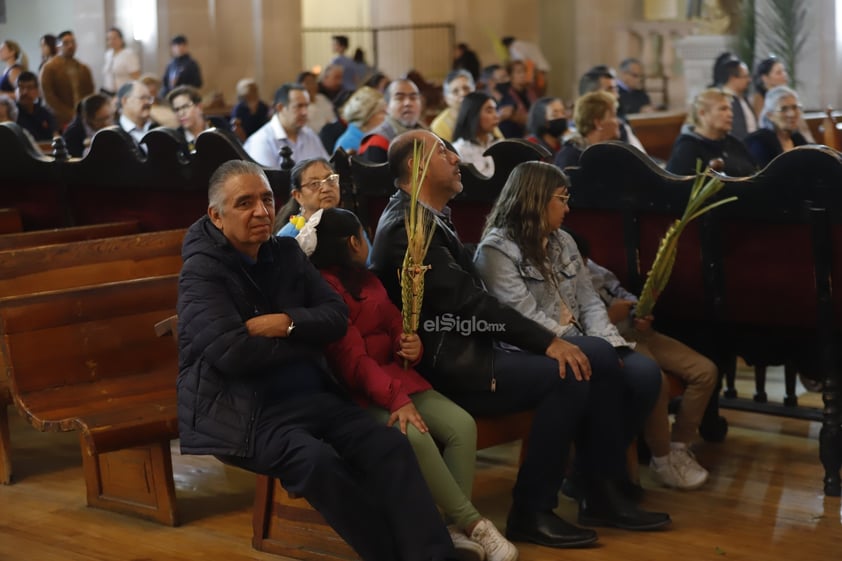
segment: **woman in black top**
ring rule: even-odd
[[[756,170],[755,164],[744,144],[730,133],[733,117],[730,95],[717,88],[710,88],[699,93],[694,100],[690,115],[691,123],[685,126],[673,145],[672,152],[666,168],[670,172],[682,175],[695,175],[698,161],[702,170],[708,167],[712,160],[722,160],[724,165],[720,171],[728,176],[748,176],[754,174]]]
[[[760,121],[760,128],[746,137],[744,141],[751,155],[757,164],[762,168],[769,164],[775,157],[797,146],[808,144],[807,139],[798,131],[801,114],[801,106],[797,92],[786,86],[777,86],[768,91],[766,95]]]

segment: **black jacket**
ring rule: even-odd
[[[761,169],[766,167],[774,158],[783,153],[783,148],[774,130],[767,128],[760,128],[746,137],[743,141],[747,147],[752,157]],[[809,143],[800,132],[796,131],[791,135],[794,146],[801,146]]]
[[[261,246],[257,263],[250,265],[206,216],[191,226],[186,235],[182,251],[183,265],[179,280],[178,311],[179,372],[177,383],[179,430],[183,453],[246,456],[253,455],[254,422],[266,395],[295,382],[297,376],[308,375],[326,389],[336,387],[329,374],[321,345],[341,337],[347,328],[348,312],[343,300],[322,278],[292,238],[273,237]],[[259,314],[287,312],[296,326],[289,338],[250,337],[244,322]]]
[[[671,155],[666,167],[668,171],[681,175],[695,175],[697,160],[701,160],[701,169],[704,170],[712,159],[721,158],[724,162],[724,168],[722,172],[729,176],[740,177],[753,175],[756,171],[756,165],[744,144],[738,139],[728,133],[723,140],[713,140],[703,137],[690,129],[680,133],[673,145]]]
[[[445,393],[491,390],[493,377],[492,349],[496,339],[542,355],[554,338],[553,333],[497,300],[486,291],[474,266],[471,253],[460,242],[449,220],[437,214],[435,232],[424,263],[431,265],[424,278],[424,295],[418,333],[423,342],[425,350],[419,370],[436,388]],[[380,217],[372,250],[372,268],[384,285],[392,301],[401,309],[401,292],[396,272],[402,264],[407,245],[404,217],[409,205],[409,195],[399,189],[390,199]],[[490,331],[490,324],[503,327],[505,331]],[[453,323],[458,320],[470,329],[464,329]]]
[[[166,68],[162,78],[162,88],[161,97],[165,98],[168,93],[177,86],[188,85],[200,89],[203,83],[200,68],[197,62],[187,53],[178,57],[171,59]]]

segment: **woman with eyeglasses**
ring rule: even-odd
[[[756,163],[762,168],[767,166],[775,157],[798,146],[807,145],[808,141],[799,130],[799,122],[802,115],[800,102],[797,92],[786,86],[777,86],[767,92],[761,114],[759,129],[745,138],[744,142]]]
[[[293,167],[290,177],[290,197],[287,203],[277,212],[275,226],[278,236],[296,237],[303,227],[314,213],[320,209],[325,209],[337,207],[341,204],[340,177],[327,160],[320,158],[314,158],[307,160],[302,160]],[[363,228],[363,234],[367,243],[371,245],[368,234]],[[370,265],[370,253],[367,259],[367,265]]]
[[[489,214],[482,238],[475,252],[474,263],[489,293],[524,316],[538,323],[569,343],[578,346],[592,364],[602,364],[600,371],[595,369],[590,380],[590,399],[601,399],[604,384],[621,384],[624,396],[622,406],[609,426],[623,436],[615,443],[627,446],[642,429],[660,394],[662,373],[654,361],[632,350],[632,345],[622,337],[609,319],[606,308],[592,285],[589,274],[574,239],[561,228],[569,209],[569,179],[557,166],[543,162],[524,162],[514,168]],[[631,486],[621,452],[614,454],[610,463],[592,461],[587,451],[592,447],[605,445],[594,433],[588,439],[582,434],[576,448],[581,452],[576,468],[583,499],[580,504],[579,522],[587,525],[587,521],[618,512],[632,513],[646,522],[645,528],[654,529],[669,524],[669,515],[662,513],[647,513],[639,510],[630,497],[641,491]]]

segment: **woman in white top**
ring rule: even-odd
[[[471,92],[464,97],[459,112],[453,134],[454,141],[453,145],[463,162],[472,164],[483,175],[490,177],[494,175],[494,160],[489,156],[482,156],[488,147],[498,140],[496,133],[499,120],[495,100],[485,92]]]
[[[140,62],[137,54],[126,47],[121,30],[112,26],[107,32],[106,39],[108,49],[105,54],[105,61],[103,71],[103,89],[113,96],[122,85],[140,77]]]

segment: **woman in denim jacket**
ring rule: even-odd
[[[585,265],[572,237],[560,228],[568,211],[568,179],[556,166],[540,162],[524,162],[514,169],[489,215],[484,233],[475,255],[475,264],[489,292],[527,317],[545,326],[562,338],[571,339],[581,335],[600,337],[611,343],[621,362],[627,395],[624,430],[629,444],[641,430],[659,395],[661,383],[660,369],[654,361],[632,350],[633,344],[626,341],[609,320],[605,307],[593,287]]]

